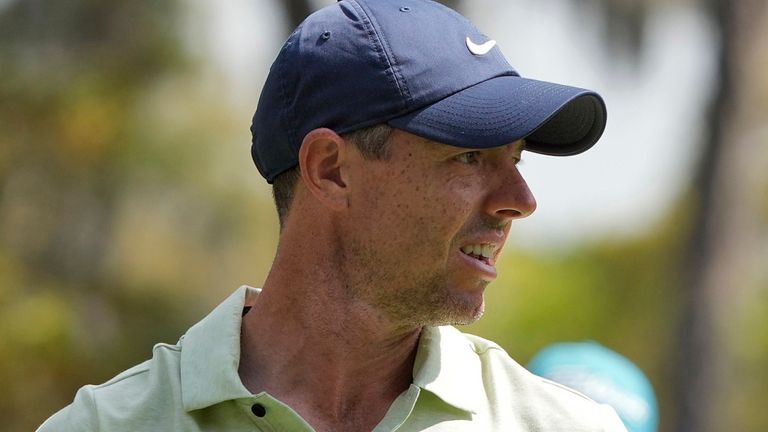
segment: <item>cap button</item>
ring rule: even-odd
[[[410,7],[404,6],[399,9],[402,12],[408,12],[410,11]]]

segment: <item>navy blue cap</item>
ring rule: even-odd
[[[523,78],[507,62],[495,41],[485,35],[457,12],[431,0],[342,0],[312,14],[290,35],[270,69],[252,123],[252,157],[262,175],[271,183],[277,175],[297,165],[299,148],[305,135],[313,129],[324,127],[343,133],[383,123],[438,142],[466,148],[493,148],[525,138],[529,151],[560,156],[581,153],[595,144],[605,128],[606,108],[602,98],[594,91]]]

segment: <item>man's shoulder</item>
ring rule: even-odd
[[[565,425],[569,426],[568,430],[581,431],[624,431],[625,429],[619,418],[609,406],[598,403],[577,391],[533,374],[511,357],[504,348],[492,341],[478,336],[462,332],[452,327],[442,327],[441,331],[451,342],[466,341],[467,349],[472,351],[480,366],[484,390],[490,405],[508,412],[530,427],[540,427],[547,430]]]
[[[159,344],[154,346],[152,358],[125,370],[104,383],[83,386],[78,390],[72,403],[53,415],[39,428],[37,432],[60,431],[84,431],[97,430],[104,419],[115,418],[135,418],[131,413],[143,412],[148,413],[168,407],[180,399],[179,367],[181,350],[179,345]]]
[[[151,358],[120,373],[102,384],[83,386],[104,402],[112,401],[112,396],[120,397],[122,404],[125,398],[138,397],[157,387],[165,391],[171,390],[176,386],[171,384],[177,382],[180,368],[181,346],[161,343],[153,347]]]

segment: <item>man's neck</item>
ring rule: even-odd
[[[243,320],[241,346],[240,376],[247,389],[254,393],[265,391],[292,407],[317,430],[328,429],[343,430],[347,429],[370,430],[379,422],[397,396],[407,389],[412,381],[412,370],[421,328],[402,329],[394,326],[375,310],[346,297],[332,280],[303,281],[300,274],[316,274],[306,269],[292,269],[287,266],[275,265],[262,291]]]

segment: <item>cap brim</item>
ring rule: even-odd
[[[429,139],[451,145],[468,148],[493,148],[526,138],[526,149],[538,153],[562,156],[578,154],[592,147],[603,133],[606,121],[606,109],[603,99],[596,93],[589,90],[514,76],[500,76],[474,85],[430,105],[388,121],[391,126]]]

